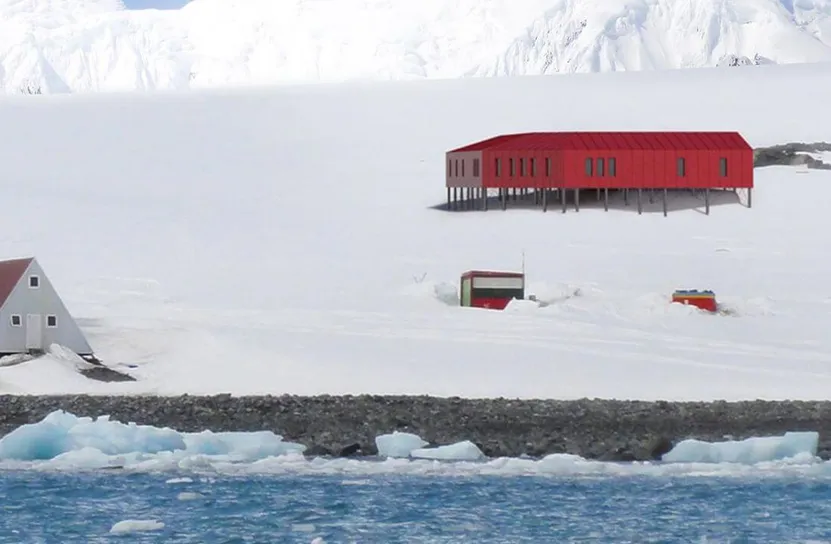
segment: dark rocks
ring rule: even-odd
[[[474,399],[389,396],[318,396],[314,397],[280,396],[234,397],[229,395],[160,397],[142,396],[66,396],[0,396],[0,436],[22,424],[36,422],[55,409],[63,409],[79,416],[110,415],[113,419],[189,431],[246,431],[269,430],[307,446],[309,455],[351,456],[376,455],[375,436],[399,430],[417,434],[434,446],[471,439],[488,457],[529,455],[536,458],[551,453],[570,453],[593,459],[622,461],[658,459],[679,441],[690,437],[713,441],[779,434],[789,431],[811,430],[820,432],[820,455],[827,459],[831,453],[831,402],[784,401],[704,402],[654,402],[580,399],[573,401],[497,399]]]
[[[361,453],[362,451],[361,445],[359,443],[355,443],[341,449],[338,455],[340,457],[350,457],[355,456]]]
[[[795,166],[803,165],[808,168],[815,169],[831,169],[831,165],[809,155],[810,153],[831,152],[831,143],[826,142],[804,143],[795,142],[791,143],[781,144],[768,147],[761,147],[754,150],[754,167],[761,167],[774,165]]]
[[[80,370],[80,373],[86,377],[97,381],[108,382],[121,382],[136,381],[136,379],[128,374],[122,373],[105,366],[92,366]]]

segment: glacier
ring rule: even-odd
[[[506,76],[632,70],[649,70],[753,64],[822,62],[831,60],[831,0],[692,0],[684,3],[671,0],[435,0],[303,0],[267,1],[193,0],[180,9],[127,9],[121,0],[0,0],[0,90],[23,94],[177,90],[194,88],[372,80]]]

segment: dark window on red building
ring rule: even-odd
[[[509,158],[509,175],[513,177],[514,175],[515,177],[515,167],[514,160],[513,158]]]
[[[536,163],[535,158],[531,158],[530,161],[530,173],[531,177],[536,176]]]
[[[727,158],[720,158],[720,176],[723,177],[727,177],[728,175],[728,169]]]
[[[525,167],[526,163],[524,158],[520,158],[520,176],[525,176],[526,172],[526,168]]]
[[[479,177],[480,173],[480,163],[478,157],[477,159],[473,159],[473,176],[475,177]]]
[[[552,158],[548,157],[545,160],[545,175],[550,177],[551,173],[551,159]]]
[[[466,162],[463,158],[461,161],[461,174],[463,178],[465,175],[465,162]]]
[[[495,177],[499,177],[501,172],[501,163],[499,158],[495,158],[495,165],[494,163],[495,169]]]
[[[597,161],[597,175],[600,176],[604,176],[605,174],[605,160],[602,158],[598,158]]]
[[[616,158],[608,158],[608,175],[611,176],[616,176]]]
[[[678,158],[677,161],[677,175],[680,177],[684,177],[686,174],[686,168],[685,159],[683,158]]]
[[[585,161],[585,170],[586,176],[592,176],[593,174],[593,159],[589,158],[588,157]]]

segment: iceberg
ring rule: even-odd
[[[253,460],[293,453],[304,453],[305,445],[284,441],[282,436],[269,431],[251,432],[220,432],[204,431],[197,433],[184,433],[171,429],[116,421],[105,415],[95,418],[79,417],[59,409],[49,414],[39,422],[20,426],[0,439],[0,460],[40,461],[53,459],[67,453],[81,451],[96,451],[108,456],[130,454],[154,454],[165,452],[181,451],[187,454],[228,456],[242,460]]]
[[[447,461],[475,461],[482,460],[486,457],[477,446],[468,440],[463,441],[452,444],[428,448],[429,443],[416,434],[396,431],[390,434],[378,435],[375,440],[379,456],[385,457],[442,460]]]
[[[429,443],[425,441],[419,436],[415,434],[404,432],[394,431],[393,433],[376,436],[375,441],[379,456],[384,457],[403,458],[409,456],[411,451],[427,446]]]
[[[694,439],[690,439],[679,442],[672,450],[662,456],[662,461],[677,463],[727,463],[750,464],[782,460],[805,455],[816,456],[819,442],[819,432],[786,432],[783,436],[753,437],[738,441],[732,440],[721,442],[708,442]]]
[[[475,444],[467,440],[456,443],[432,448],[422,448],[416,449],[410,452],[411,458],[425,459],[463,461],[477,461],[484,460],[486,456]]]

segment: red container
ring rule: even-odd
[[[524,299],[524,274],[513,272],[483,271],[469,271],[462,274],[461,279],[461,291],[460,302],[461,306],[503,310],[512,299]]]
[[[718,308],[716,297],[714,291],[684,290],[678,290],[673,293],[672,302],[695,306],[703,310],[715,313]]]

